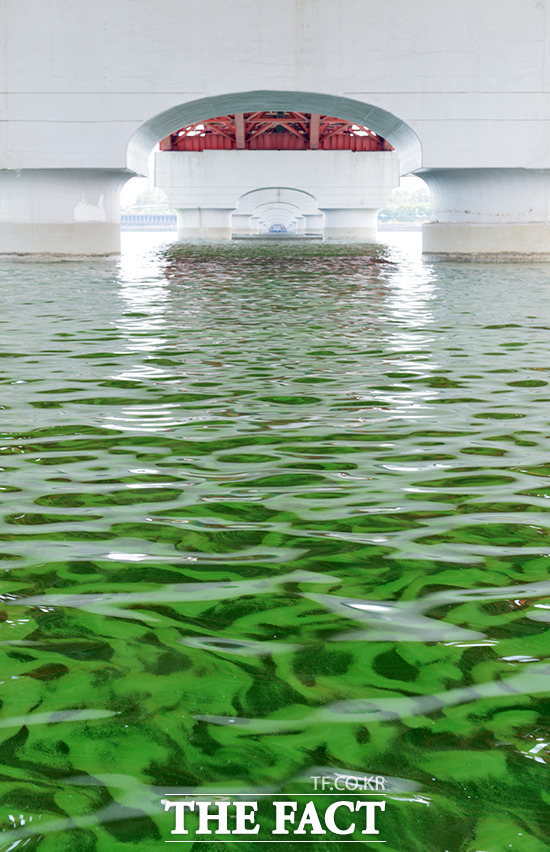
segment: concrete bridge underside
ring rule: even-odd
[[[217,116],[261,110],[292,110],[329,115],[369,127],[394,146],[401,174],[416,173],[426,180],[433,194],[433,222],[424,228],[424,251],[439,258],[550,259],[550,27],[546,0],[468,0],[443,7],[438,0],[376,2],[372,0],[332,0],[161,0],[100,0],[90,3],[5,0],[0,6],[0,20],[5,46],[0,63],[0,254],[110,254],[119,249],[119,191],[129,176],[147,173],[149,153],[175,129]]]
[[[179,237],[188,237],[220,239],[231,237],[231,220],[240,198],[249,196],[254,190],[268,186],[298,190],[315,199],[318,213],[323,212],[323,233],[328,238],[373,240],[376,236],[377,211],[384,206],[389,190],[399,183],[399,165],[396,153],[388,151],[357,154],[351,151],[231,150],[208,150],[201,152],[158,152],[155,156],[155,184],[166,192],[170,205],[177,211]]]

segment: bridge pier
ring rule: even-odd
[[[423,253],[428,260],[516,260],[521,261],[550,260],[550,170],[511,168],[481,168],[477,169],[427,169],[418,173],[429,185],[432,195],[432,222],[423,226]]]
[[[48,255],[71,256],[105,256],[120,253],[120,190],[131,175],[128,171],[116,169],[33,169],[14,170],[0,169],[0,256]]]
[[[321,207],[324,217],[324,237],[328,239],[357,240],[369,241],[377,238],[377,208],[347,208],[343,207],[333,208]]]
[[[305,229],[306,234],[319,236],[323,235],[324,229],[324,217],[320,212],[312,214],[304,213]]]
[[[235,236],[251,236],[254,232],[254,226],[251,214],[241,214],[234,211],[231,220],[231,224],[232,234]]]
[[[197,207],[176,208],[178,231],[178,239],[201,239],[218,240],[231,239],[232,230],[231,217],[234,207],[222,208],[195,206]]]

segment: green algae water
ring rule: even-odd
[[[0,529],[2,578],[0,727],[1,849],[52,852],[153,852],[174,841],[187,850],[308,849],[385,849],[394,852],[543,852],[550,847],[550,396],[550,267],[546,265],[429,265],[397,242],[385,251],[293,242],[155,251],[137,234],[121,260],[1,265]],[[320,815],[330,801],[357,801],[364,779],[379,777],[385,787],[362,798],[386,802],[376,815],[376,834],[363,835],[364,817],[350,834],[274,836],[267,808],[258,837],[173,835],[175,812],[162,804],[171,799],[314,802]],[[339,811],[340,829],[350,826],[351,814]]]

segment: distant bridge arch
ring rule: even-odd
[[[254,210],[267,204],[281,203],[292,206],[304,213],[308,213],[314,214],[319,212],[318,204],[315,197],[310,193],[304,190],[285,187],[265,187],[249,191],[243,194],[238,201],[238,213],[252,213]]]
[[[254,222],[258,222],[261,231],[262,220],[266,225],[279,223],[287,229],[292,228],[299,220],[304,224],[304,230],[315,233],[322,233],[324,217],[313,194],[301,189],[285,187],[263,187],[244,193],[239,199],[237,208],[232,217],[232,229],[235,234],[255,233]]]

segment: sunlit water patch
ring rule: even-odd
[[[390,779],[381,833],[387,849],[541,852],[549,847],[550,680],[550,271],[546,265],[428,265],[396,240],[386,252],[287,243],[160,253],[142,246],[143,234],[135,238],[120,261],[1,265],[3,310],[0,317],[1,427],[0,452],[3,682],[0,726],[3,850],[158,850],[173,826],[160,804],[164,791],[310,791],[310,776],[375,774]]]

